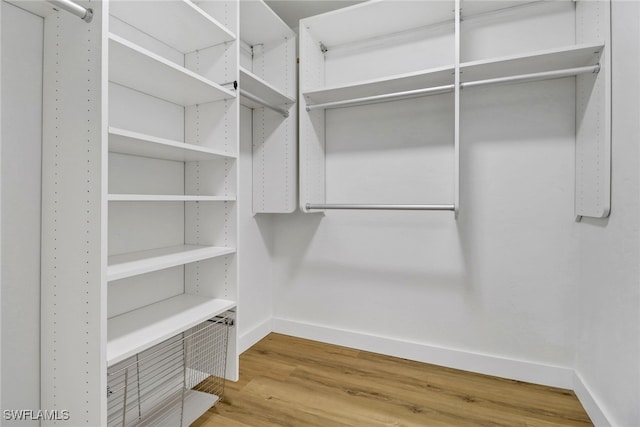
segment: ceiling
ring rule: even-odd
[[[264,0],[278,16],[279,15],[288,26],[294,29],[298,28],[300,19],[310,16],[316,15],[362,2],[362,0],[276,0]]]

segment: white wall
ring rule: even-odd
[[[1,180],[2,210],[2,368],[2,409],[40,409],[40,403],[40,241],[41,133],[43,20],[8,3],[2,2],[2,127],[2,176]],[[20,425],[38,425],[27,421],[16,421]]]
[[[574,79],[563,79],[473,91],[464,94],[462,116],[461,214],[457,222],[451,212],[396,212],[328,211],[324,214],[298,214],[275,219],[274,311],[276,330],[302,334],[305,325],[393,340],[386,345],[369,349],[398,353],[401,342],[425,347],[410,356],[434,361],[429,349],[440,348],[556,367],[564,374],[572,364],[575,332],[575,287],[578,271],[578,238],[573,212],[574,165]],[[435,97],[327,112],[327,202],[451,203],[452,134],[445,114],[451,111],[446,98]],[[507,372],[493,367],[454,362],[444,358],[441,363],[534,380],[527,372]],[[552,378],[537,380],[567,386],[570,377]],[[440,110],[432,103],[440,102]]]
[[[640,83],[638,79],[640,72],[640,52],[637,47],[640,40],[640,4],[636,2],[615,1],[612,10],[613,99],[612,148],[612,210],[609,218],[602,220],[584,219],[579,229],[581,264],[576,303],[579,308],[580,321],[576,351],[575,368],[585,387],[597,401],[613,425],[631,427],[640,425],[640,176],[638,168],[640,153],[638,144],[640,135]],[[607,425],[603,419],[600,425]]]
[[[258,214],[254,215],[251,203],[252,197],[252,110],[241,105],[240,112],[240,141],[238,197],[239,223],[239,251],[238,255],[240,264],[239,287],[239,311],[238,322],[239,352],[242,352],[270,332],[273,309],[273,296],[271,284],[271,247],[273,240],[273,233],[272,216],[268,214]]]

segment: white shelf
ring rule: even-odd
[[[194,390],[179,390],[157,406],[161,409],[147,417],[144,417],[135,424],[139,426],[169,427],[180,426],[189,426],[216,403],[220,398],[216,395],[210,394]]]
[[[461,81],[466,82],[525,74],[536,73],[598,64],[603,48],[603,44],[581,44],[518,55],[461,63]]]
[[[113,82],[183,106],[188,106],[234,98],[235,93],[183,67],[177,65],[166,59],[113,34],[109,34],[109,80]]]
[[[333,47],[401,32],[443,22],[450,21],[453,28],[455,1],[425,1],[379,2],[367,2],[301,20],[301,24],[307,27],[319,42],[324,43],[329,49]]]
[[[204,202],[227,201],[235,201],[237,198],[230,196],[212,196],[190,195],[164,195],[142,194],[108,194],[108,201],[124,202],[133,201],[166,201],[189,202]]]
[[[518,55],[461,63],[461,79],[463,83],[495,78],[567,69],[597,64],[603,48],[603,44],[583,44]],[[435,87],[453,84],[454,66],[446,66],[438,68],[394,76],[383,79],[365,81],[347,85],[330,87],[318,90],[305,91],[304,96],[308,104],[320,104],[413,90]]]
[[[151,272],[185,264],[235,253],[235,248],[192,245],[180,245],[169,247],[142,251],[110,256],[108,257],[107,280],[111,281]]]
[[[189,0],[177,1],[162,1],[151,3],[147,1],[110,1],[110,14],[183,53],[187,53],[237,39],[235,35],[221,24]],[[153,7],[153,11],[148,10]]]
[[[383,79],[368,80],[348,85],[328,87],[323,89],[306,91],[304,95],[308,103],[319,103],[332,102],[391,93],[446,85],[454,83],[454,66],[446,66],[437,68],[410,73],[401,74]]]
[[[245,91],[263,100],[272,105],[280,107],[286,107],[295,103],[295,99],[286,95],[279,90],[251,72],[240,66],[240,81],[239,86],[242,91]],[[241,96],[241,104],[251,108],[259,108],[264,106]]]
[[[189,426],[194,422],[209,409],[216,404],[219,399],[219,396],[193,390],[189,390],[185,392],[184,405],[182,419],[182,423],[165,423],[165,425],[176,425]],[[181,412],[177,411],[177,415]]]
[[[217,315],[235,307],[235,302],[227,300],[209,298],[186,294],[176,296],[109,319],[107,327],[108,340],[107,345],[107,364],[110,366],[165,340]]]
[[[273,12],[267,4],[261,0],[243,0],[239,2],[240,4],[240,39],[250,45],[262,44],[266,44],[287,38],[295,37],[295,34],[279,16]]]
[[[156,137],[126,130],[110,127],[109,130],[109,151],[111,152],[166,160],[183,161],[197,161],[216,160],[222,158],[235,158],[235,155],[231,155],[223,153],[217,150],[176,141]]]

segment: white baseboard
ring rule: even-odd
[[[238,348],[239,354],[241,354],[262,339],[272,332],[272,317],[255,326],[247,332],[241,335],[238,339]]]
[[[439,347],[350,331],[278,318],[273,318],[272,323],[273,332],[314,340],[382,354],[463,370],[526,382],[569,389],[574,389],[574,371],[570,368],[546,365],[530,362],[470,352]]]
[[[600,406],[593,394],[578,372],[574,372],[574,379],[572,388],[593,423],[597,427],[611,427],[613,424],[603,410],[601,404]]]

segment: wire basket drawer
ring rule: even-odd
[[[233,323],[233,312],[226,312],[131,357],[108,368],[108,426],[188,426],[223,397],[224,382],[229,329]]]

